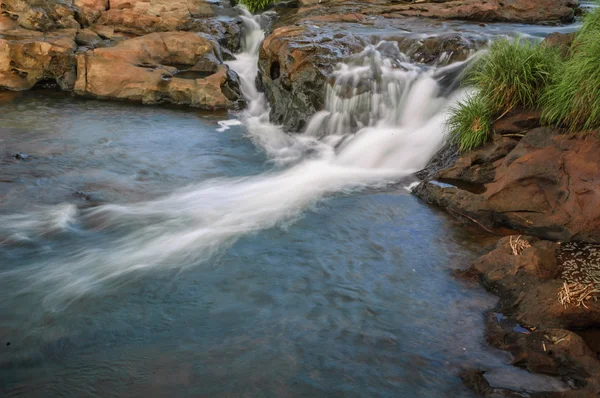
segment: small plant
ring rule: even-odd
[[[274,0],[239,0],[240,4],[241,4],[247,7],[250,12],[255,13],[259,12],[263,10],[271,4],[272,4],[276,1]]]
[[[491,132],[491,123],[492,114],[489,106],[485,101],[480,94],[471,95],[451,109],[451,115],[448,121],[448,126],[450,134],[450,141],[458,146],[461,152],[469,151],[482,145],[488,140]]]
[[[475,65],[466,79],[467,84],[475,86],[479,91],[481,97],[489,104],[491,112],[500,114],[508,112],[519,106],[530,108],[536,108],[540,97],[551,80],[561,61],[559,50],[516,38],[515,40],[501,39],[492,43],[487,52]]]
[[[567,128],[571,132],[594,130],[600,128],[600,8],[587,15],[582,28],[576,37],[573,46],[572,57],[566,61],[555,77],[542,98],[543,111],[542,120],[546,124]]]

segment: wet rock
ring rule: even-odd
[[[79,95],[110,99],[126,99],[151,104],[167,102],[205,108],[233,108],[240,100],[238,76],[222,63],[215,44],[199,34],[188,32],[168,32],[151,34],[124,41],[113,47],[96,49],[77,56],[78,77],[75,86],[75,93]],[[177,76],[180,69],[195,73],[191,76]]]
[[[401,51],[415,62],[436,65],[444,65],[465,60],[479,49],[488,44],[486,38],[468,38],[462,35],[454,33],[438,34],[423,38],[418,35],[409,35],[399,38],[386,38],[386,40],[393,40],[397,42]]]
[[[271,120],[278,124],[282,124],[289,131],[302,131],[309,117],[317,111],[323,109],[325,88],[330,76],[336,65],[352,53],[360,50],[364,46],[357,38],[350,34],[339,33],[332,36],[313,27],[295,26],[288,26],[275,29],[264,41],[260,49],[259,64],[259,78],[271,105]]]
[[[33,87],[39,82],[47,80],[56,81],[63,90],[72,90],[76,78],[75,45],[76,29],[65,29],[54,32],[43,33],[21,29],[17,29],[0,34],[0,88],[17,91],[26,90]]]
[[[600,392],[600,363],[583,339],[572,331],[553,328],[533,331],[525,334],[503,329],[492,319],[488,319],[488,341],[496,347],[511,352],[514,365],[535,373],[540,373],[561,378],[570,388],[570,390],[559,392],[531,394],[535,397],[551,397],[578,398],[599,396]]]
[[[521,393],[501,388],[493,388],[484,376],[486,372],[479,370],[470,370],[462,373],[460,377],[464,384],[479,396],[493,398],[507,397],[518,398],[523,398],[531,396],[525,393]]]
[[[463,156],[450,171],[442,172],[434,178],[452,175],[468,182],[485,184],[485,193],[474,193],[454,187],[447,187],[428,182],[422,184],[414,191],[426,200],[469,218],[488,229],[506,227],[547,239],[565,241],[576,240],[600,242],[600,191],[598,187],[600,175],[600,140],[595,136],[583,138],[561,135],[559,130],[538,128],[526,134],[508,154],[500,159],[494,160],[497,156],[485,159],[489,151],[496,152],[497,140],[481,149]],[[505,150],[496,153],[501,155]]]

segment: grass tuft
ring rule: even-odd
[[[276,1],[274,0],[239,0],[240,4],[242,4],[247,7],[250,12],[255,13],[262,11],[271,4],[272,4]]]
[[[498,113],[508,112],[519,106],[530,108],[536,108],[540,97],[551,80],[561,62],[559,50],[516,38],[515,40],[501,39],[492,43],[487,53],[475,65],[467,78],[466,83],[475,86],[480,92],[480,96],[489,104],[491,112]]]
[[[573,45],[572,57],[565,62],[554,78],[541,100],[543,109],[542,120],[545,124],[566,128],[571,132],[584,132],[600,128],[600,7],[586,16],[582,29],[578,32]]]
[[[489,139],[492,127],[491,122],[492,115],[490,108],[481,95],[476,94],[468,97],[463,101],[458,103],[451,111],[451,115],[448,121],[448,125],[450,134],[450,141],[458,146],[461,152],[469,151],[482,145]]]

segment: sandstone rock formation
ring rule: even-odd
[[[72,90],[76,77],[76,67],[74,51],[76,47],[75,38],[77,31],[73,29],[65,29],[54,32],[45,33],[20,29],[3,32],[0,36],[0,88],[18,91],[30,89],[40,82],[46,80],[56,81],[65,90]]]
[[[220,62],[213,43],[199,34],[190,32],[154,33],[124,41],[113,47],[96,49],[77,56],[78,69],[75,94],[103,98],[127,99],[149,104],[166,102],[208,108],[230,108],[241,98],[237,75]]]

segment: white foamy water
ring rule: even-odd
[[[26,289],[47,290],[46,301],[49,306],[56,306],[86,293],[125,281],[135,273],[145,270],[186,267],[202,263],[228,247],[241,237],[253,232],[292,222],[318,201],[331,194],[344,193],[395,182],[423,168],[444,143],[447,111],[463,94],[452,89],[446,81],[453,82],[463,65],[434,70],[411,65],[392,43],[367,48],[337,70],[334,85],[327,88],[326,109],[313,116],[304,134],[288,134],[269,121],[269,105],[265,97],[255,86],[259,48],[264,37],[258,18],[246,13],[243,18],[246,34],[243,52],[228,65],[240,75],[243,92],[249,104],[243,118],[249,136],[279,168],[275,171],[249,177],[211,180],[186,188],[160,199],[123,205],[105,205],[81,211],[70,205],[62,205],[22,215],[0,217],[0,243],[33,241],[42,235],[58,233],[70,229],[104,231],[111,240],[109,249],[99,249],[86,243],[59,261],[50,260],[30,267],[5,273],[6,280],[23,277],[28,281]],[[222,123],[222,129],[233,124]]]

